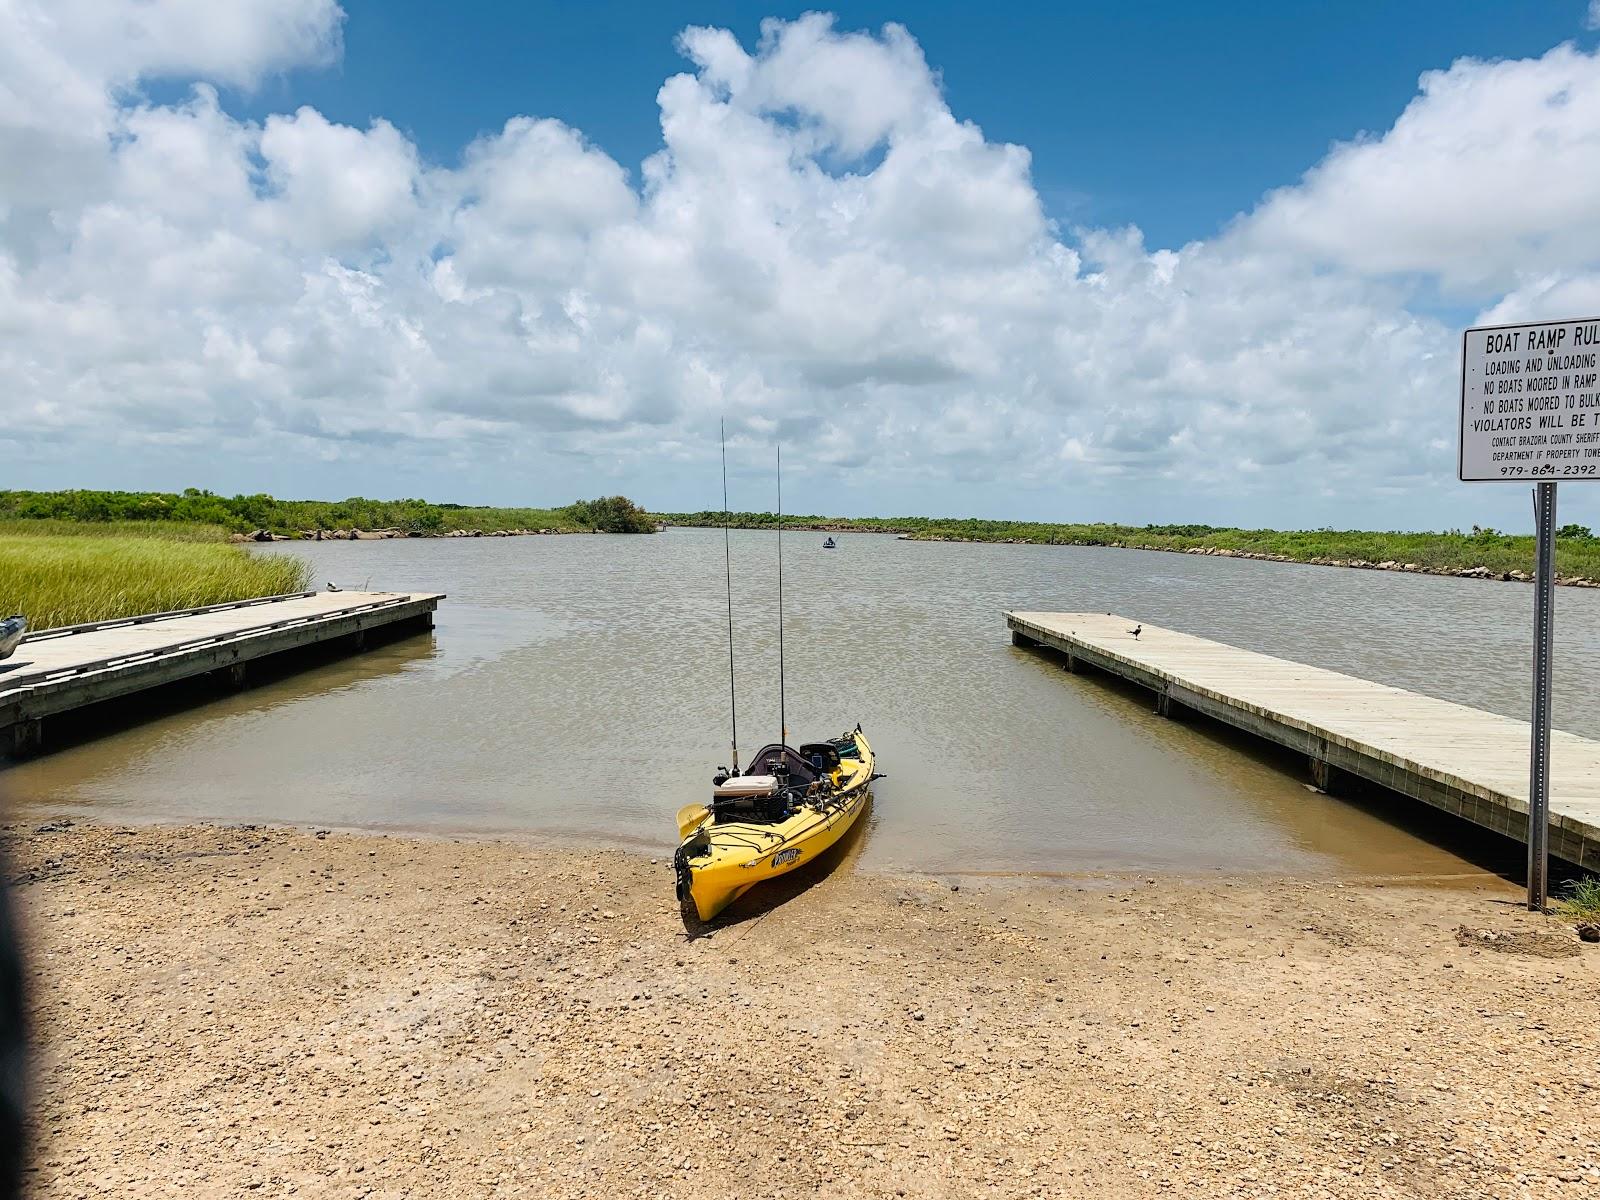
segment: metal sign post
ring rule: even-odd
[[[1551,734],[1551,697],[1555,571],[1555,547],[1557,483],[1539,482],[1535,495],[1536,523],[1535,627],[1528,830],[1527,905],[1531,911],[1543,911],[1547,896],[1549,799],[1549,758]]]
[[[1467,329],[1463,336],[1458,477],[1464,481],[1535,481],[1536,551],[1534,657],[1527,841],[1527,908],[1542,912],[1547,898],[1557,480],[1600,479],[1600,318]]]

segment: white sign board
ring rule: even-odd
[[[1467,329],[1463,338],[1459,478],[1464,481],[1520,480],[1575,480],[1600,478],[1600,318]]]

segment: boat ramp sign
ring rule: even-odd
[[[1600,479],[1600,318],[1472,328],[1463,333],[1459,477],[1463,481],[1543,481]]]
[[[1469,328],[1463,334],[1458,475],[1462,481],[1534,481],[1535,550],[1534,665],[1527,842],[1528,908],[1545,910],[1548,874],[1547,855],[1557,497],[1557,482],[1600,479],[1600,318]]]

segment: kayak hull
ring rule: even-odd
[[[841,764],[842,784],[824,804],[804,807],[784,821],[773,823],[714,823],[704,806],[689,806],[679,813],[680,835],[684,838],[676,859],[679,900],[703,922],[711,921],[751,888],[811,863],[838,844],[852,829],[870,804],[875,757],[865,737],[856,731],[857,757]],[[705,815],[692,822],[695,808]]]

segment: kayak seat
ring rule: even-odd
[[[771,744],[764,747],[753,757],[746,771],[751,775],[771,775],[779,773],[774,769],[780,761],[787,766],[791,785],[807,786],[819,776],[803,752],[812,748],[804,746],[799,753],[792,747]]]

